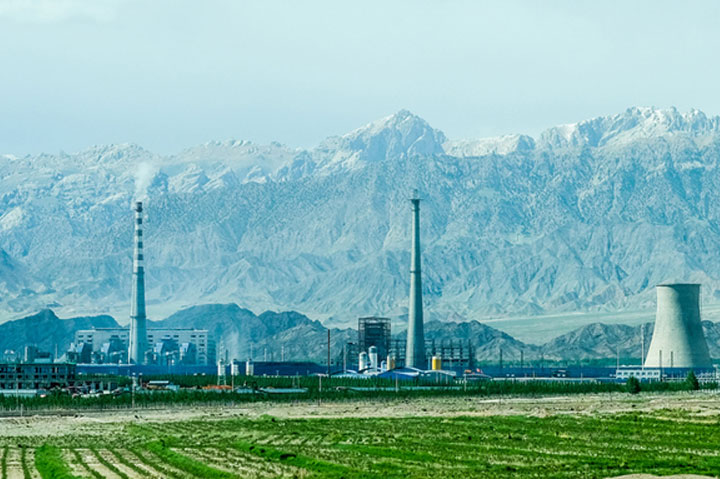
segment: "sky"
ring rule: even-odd
[[[0,0],[0,152],[18,155],[78,151],[96,144],[135,143],[164,155],[211,140],[242,139],[262,143],[277,141],[291,146],[312,147],[328,136],[341,134],[402,109],[409,109],[452,138],[476,138],[514,133],[538,134],[547,127],[620,112],[631,106],[697,108],[711,115],[720,114],[720,2],[712,1],[480,1],[424,0],[364,1],[117,0]]]

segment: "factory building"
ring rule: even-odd
[[[146,329],[146,335],[144,343],[151,346],[146,350],[143,364],[158,365],[211,365],[215,363],[215,343],[207,330],[191,329],[151,329]],[[68,353],[68,358],[80,363],[107,364],[116,364],[127,363],[127,355],[130,332],[127,328],[98,328],[76,331],[74,341]]]
[[[427,339],[425,342],[425,359],[423,364],[423,368],[430,368],[433,357],[441,358],[443,367],[452,369],[461,368],[474,368],[476,351],[474,346],[470,340],[434,339]],[[391,341],[391,348],[399,358],[405,357],[406,341],[402,339],[396,339]]]
[[[378,356],[383,358],[387,357],[390,352],[391,336],[391,321],[389,318],[377,317],[362,317],[358,319],[358,347],[360,351],[369,351],[370,347],[375,347],[377,351]]]
[[[701,324],[700,313],[700,284],[661,284],[656,287],[657,297],[657,309],[653,335],[643,366],[647,368],[686,368],[711,369],[712,365],[707,344]]]
[[[443,368],[455,370],[460,369],[474,369],[476,365],[476,349],[471,340],[435,339],[425,339],[425,358],[423,362],[423,367],[417,369],[432,369],[432,358],[438,358],[441,362]],[[363,369],[359,363],[361,353],[365,353],[366,364],[369,364],[369,347],[365,349],[361,348],[358,343],[347,343],[341,352],[336,356],[335,363],[343,365],[345,369],[350,368],[356,368]],[[390,339],[390,347],[387,355],[381,354],[378,347],[378,356],[381,362],[385,360],[389,369],[396,367],[403,367],[406,354],[406,339]]]
[[[31,345],[26,345],[24,349],[23,360],[24,363],[52,363],[54,360],[52,353],[45,351],[40,350],[37,346]]]
[[[5,363],[0,365],[0,390],[27,390],[50,389],[57,387],[66,387],[71,381],[75,379],[75,365],[63,363]]]

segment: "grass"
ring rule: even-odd
[[[171,470],[162,463],[148,455],[147,451],[143,452],[137,447],[132,447],[127,449],[138,458],[140,462],[147,465],[161,473],[165,476],[171,478],[180,478],[180,476]]]
[[[83,459],[80,453],[77,449],[71,449],[72,453],[75,458],[75,461],[79,464],[86,470],[96,479],[103,479],[103,476],[97,471],[91,468],[89,464],[85,461]]]
[[[1,463],[0,467],[2,476],[3,478],[7,478],[8,477],[7,468],[7,460],[9,452],[9,447],[5,446],[3,449]]]
[[[716,474],[720,467],[715,445],[720,441],[719,417],[696,417],[680,412],[661,411],[641,414],[606,414],[598,416],[554,416],[545,418],[514,416],[436,418],[432,417],[391,418],[305,419],[284,420],[273,418],[225,420],[211,423],[189,422],[169,434],[162,424],[143,426],[143,434],[185,448],[229,445],[262,461],[307,470],[312,477],[387,477],[422,478],[443,477],[572,478],[577,477],[598,478],[633,473],[676,474],[681,473]]]
[[[544,417],[514,415],[500,416],[327,417],[288,419],[266,416],[255,418],[239,417],[157,422],[127,423],[120,427],[97,423],[94,435],[43,436],[35,454],[35,466],[43,477],[71,478],[71,470],[63,459],[63,451],[72,450],[85,468],[76,448],[90,450],[104,467],[121,477],[127,477],[117,465],[123,464],[141,476],[147,475],[144,464],[165,477],[199,477],[213,479],[227,479],[235,477],[291,477],[359,479],[365,477],[385,477],[391,479],[438,478],[601,478],[637,473],[661,475],[682,474],[716,475],[720,468],[717,446],[720,440],[720,412],[675,408],[641,412],[582,414],[561,414]],[[17,451],[19,437],[6,437],[8,446],[3,451],[4,465],[11,451]],[[30,477],[25,447],[20,450],[25,477]],[[90,464],[93,477],[102,477]],[[677,399],[683,402],[693,395],[687,394]],[[233,463],[244,469],[232,470]]]
[[[68,466],[63,460],[61,450],[55,446],[45,444],[35,450],[35,466],[43,479],[75,479]]]
[[[345,477],[343,478],[363,477],[363,475],[346,466],[326,461],[299,453],[294,453],[280,450],[268,445],[254,445],[247,442],[239,441],[230,446],[239,450],[259,457],[266,461],[279,462],[284,465],[291,466],[312,471],[312,475],[318,477]],[[395,476],[384,476],[389,478]]]
[[[32,477],[30,471],[30,467],[27,460],[27,446],[20,446],[21,452],[20,456],[21,458],[21,465],[23,473],[24,479],[31,479]]]
[[[97,460],[102,464],[108,469],[117,475],[122,479],[130,479],[127,475],[119,469],[113,464],[108,461],[102,456],[98,450],[94,448],[90,448],[90,450]]]
[[[131,469],[142,476],[146,474],[146,471],[139,467],[135,464],[131,462],[125,457],[114,449],[109,449],[110,454],[114,457],[118,464],[122,464],[127,467]]]
[[[225,471],[214,468],[176,452],[172,450],[162,441],[155,441],[147,444],[146,449],[152,452],[161,459],[172,466],[188,473],[194,476],[210,479],[234,479],[236,476]]]

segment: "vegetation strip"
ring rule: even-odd
[[[70,469],[63,459],[61,451],[56,447],[48,444],[44,444],[35,450],[35,466],[43,479],[76,479],[76,476],[72,475]]]
[[[146,475],[147,471],[139,467],[135,464],[130,461],[125,457],[117,451],[113,449],[109,449],[110,454],[121,464],[134,471],[142,476]]]
[[[9,453],[9,446],[5,445],[3,449],[1,466],[2,478],[7,478],[8,474],[7,461]]]
[[[211,479],[235,479],[234,475],[228,472],[217,469],[183,455],[172,450],[160,441],[154,441],[145,445],[146,449],[152,452],[170,465],[195,476]]]
[[[242,441],[238,441],[231,446],[243,452],[252,454],[270,461],[279,462],[284,464],[301,468],[320,475],[320,477],[342,477],[346,478],[357,477],[364,477],[362,473],[342,465],[315,458],[301,454],[286,452],[267,445],[255,445]]]
[[[84,411],[127,410],[134,404],[134,408],[152,410],[169,405],[218,406],[225,405],[230,406],[260,401],[276,403],[286,403],[301,400],[317,400],[342,402],[360,399],[386,400],[431,398],[436,397],[469,397],[526,396],[569,395],[610,392],[627,392],[634,394],[641,392],[686,391],[701,389],[718,390],[719,385],[715,382],[699,383],[696,377],[689,375],[685,381],[638,382],[634,379],[627,383],[586,381],[582,382],[558,379],[553,381],[537,380],[526,380],[518,381],[514,379],[486,381],[470,384],[442,385],[416,382],[400,383],[397,392],[395,381],[386,379],[325,378],[320,392],[318,379],[311,377],[289,377],[271,378],[239,376],[236,380],[238,384],[248,383],[249,387],[241,392],[224,392],[190,389],[215,384],[217,376],[192,376],[162,375],[145,378],[167,380],[185,389],[174,392],[136,394],[133,402],[132,396],[127,392],[117,395],[106,394],[95,397],[74,397],[67,395],[52,394],[45,397],[12,398],[0,396],[0,416],[18,416],[21,411],[31,411],[35,414],[72,415]],[[99,375],[87,379],[114,381],[126,387],[129,379],[125,377]],[[288,394],[266,394],[273,388],[293,388],[299,392]]]
[[[139,459],[141,463],[158,472],[168,477],[177,479],[183,477],[171,470],[162,464],[150,457],[146,450],[143,454],[138,448],[128,448],[128,452],[129,451]]]
[[[82,457],[80,451],[76,449],[71,449],[74,455],[78,464],[79,464],[87,471],[96,479],[104,479],[102,475],[97,471],[90,466]]]
[[[21,465],[23,473],[24,479],[32,479],[32,476],[29,467],[27,459],[27,448],[23,445],[24,446],[20,446],[21,452]]]
[[[95,456],[97,460],[109,470],[121,477],[121,479],[130,479],[125,473],[120,470],[113,464],[108,461],[102,456],[98,450],[94,448],[90,448],[91,453]]]

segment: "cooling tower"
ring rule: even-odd
[[[424,348],[425,347],[423,317],[421,270],[420,227],[420,200],[416,189],[411,200],[413,217],[412,224],[410,283],[409,310],[406,350],[406,357],[405,366],[424,369],[428,366]]]
[[[656,286],[657,296],[657,311],[652,340],[644,362],[644,367],[711,368],[712,365],[700,318],[699,298],[700,284],[664,284]]]
[[[136,202],[134,209],[135,215],[134,247],[133,258],[131,311],[130,326],[128,359],[130,364],[144,364],[147,340],[145,298],[144,270],[142,216],[142,202]]]

